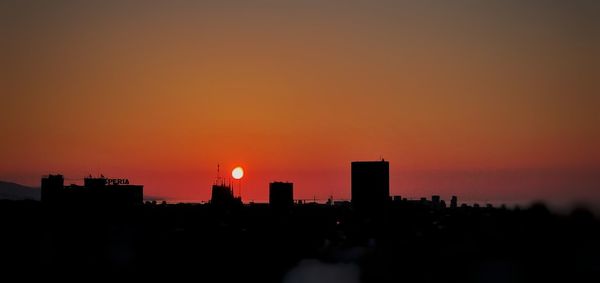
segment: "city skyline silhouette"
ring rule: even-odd
[[[269,176],[261,176],[265,179],[250,185],[265,184],[261,187],[254,187],[247,185],[243,188],[247,194],[244,198],[244,202],[251,202],[264,203],[268,202],[269,196],[268,188],[270,183],[279,181],[292,182],[296,184],[296,199],[323,203],[331,199],[342,201],[347,201],[351,200],[350,180],[347,185],[339,188],[315,193],[312,187],[302,186],[302,182],[297,182],[292,171],[286,179],[269,178]],[[471,204],[477,203],[482,205],[489,204],[496,206],[502,205],[515,206],[526,206],[536,202],[543,201],[551,205],[555,209],[565,211],[577,205],[587,205],[596,211],[596,202],[592,199],[575,199],[565,198],[557,201],[550,200],[542,195],[517,198],[511,198],[504,195],[497,197],[477,197],[477,194],[463,193],[460,198],[465,202]],[[146,189],[145,200],[151,200],[166,201],[170,203],[199,203],[208,202],[211,197],[210,185],[214,180],[214,171],[210,179],[199,181],[194,193],[190,197],[184,198],[173,197],[163,194],[151,194]],[[446,188],[430,187],[425,190],[408,190],[404,187],[396,187],[390,184],[390,195],[401,195],[410,199],[417,200],[424,196],[439,195],[449,198],[457,193]],[[39,199],[40,188],[39,183],[39,175],[37,181],[24,190],[25,199]],[[81,176],[64,175],[68,184],[83,186],[85,177]],[[485,177],[477,176],[477,172],[463,177],[473,183],[487,181]],[[593,172],[577,174],[583,178],[587,178],[593,182],[595,178]],[[514,178],[511,173],[500,174],[495,178],[502,180]],[[225,172],[223,180],[232,183],[237,180],[231,176],[227,176],[229,172]],[[538,178],[552,178],[548,172],[538,173]],[[104,174],[85,174],[84,176],[103,178]],[[564,180],[560,180],[559,185],[569,185]],[[20,199],[19,192],[14,192],[15,199]],[[50,173],[63,175],[61,170]],[[176,188],[176,185],[166,185],[166,188]],[[239,188],[236,186],[234,194],[239,194]],[[231,169],[238,168],[240,163],[236,163]],[[138,183],[147,184],[139,179],[134,179]],[[349,167],[347,173],[340,173],[349,177]],[[448,178],[449,173],[445,173],[443,177]],[[250,178],[252,178],[252,168],[250,168]],[[128,176],[125,171],[125,175],[119,175],[119,177]],[[247,173],[243,178],[248,178]],[[248,166],[244,165],[244,171]],[[458,188],[458,192],[464,191]],[[46,173],[42,176],[50,175]],[[107,176],[116,176],[107,174]]]
[[[488,0],[475,1],[317,0],[192,0],[92,0],[86,1],[0,0],[0,241],[0,279],[107,280],[306,283],[436,282],[469,283],[506,282],[590,282],[600,277],[600,65],[600,1]]]
[[[444,199],[438,195],[413,200],[389,194],[389,160],[355,161],[351,164],[351,201],[310,202],[294,198],[294,184],[289,182],[270,182],[268,203],[244,203],[234,192],[234,185],[218,175],[213,184],[211,201],[204,203],[169,203],[143,200],[143,185],[135,185],[127,179],[88,176],[84,178],[84,185],[66,185],[63,175],[48,175],[41,178],[42,201],[23,200],[19,201],[0,200],[0,212],[9,216],[1,227],[0,242],[11,243],[0,257],[0,272],[8,276],[22,276],[32,269],[39,271],[47,278],[111,278],[155,280],[166,277],[176,281],[185,280],[194,275],[222,282],[237,282],[244,280],[270,282],[483,282],[499,280],[503,282],[539,282],[558,278],[575,282],[598,276],[600,223],[598,218],[585,208],[576,208],[565,214],[556,214],[540,203],[520,208],[462,203],[459,198]]]

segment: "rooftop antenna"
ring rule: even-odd
[[[217,167],[217,174],[215,182],[216,185],[219,185],[219,180],[221,183],[220,185],[224,185],[224,182],[220,175],[220,165],[218,162]]]

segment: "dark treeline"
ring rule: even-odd
[[[0,201],[1,228],[0,239],[2,245],[0,273],[24,276],[45,276],[49,278],[79,277],[83,279],[100,277],[125,278],[163,278],[215,282],[303,282],[285,275],[304,259],[315,259],[325,264],[352,264],[360,269],[360,282],[542,282],[547,281],[582,282],[600,276],[600,223],[588,210],[577,209],[566,215],[554,214],[541,204],[518,210],[486,207],[471,207],[445,208],[405,202],[395,203],[376,216],[358,215],[348,204],[334,205],[312,204],[295,205],[291,209],[274,211],[267,205],[256,204],[225,208],[198,204],[146,204],[129,208],[76,206],[62,207],[47,207],[36,201]]]

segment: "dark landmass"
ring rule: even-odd
[[[242,282],[557,282],[590,282],[600,277],[600,222],[588,210],[577,209],[566,215],[555,215],[540,203],[525,209],[510,210],[503,208],[461,206],[454,208],[434,207],[426,203],[395,202],[381,214],[367,217],[356,213],[348,203],[331,205],[313,204],[294,205],[290,210],[273,210],[268,205],[258,204],[224,208],[203,204],[146,204],[130,208],[107,207],[90,207],[84,204],[50,208],[37,201],[0,201],[0,214],[3,218],[0,242],[4,247],[1,256],[0,272],[4,275],[14,273],[21,277],[40,276],[61,279],[131,278],[138,280],[164,278],[169,281]]]
[[[0,199],[9,200],[40,200],[41,192],[39,188],[35,188],[17,184],[15,183],[0,181]]]

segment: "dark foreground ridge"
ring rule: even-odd
[[[548,281],[579,282],[600,276],[600,224],[587,210],[576,210],[568,215],[554,215],[540,204],[521,210],[486,207],[443,207],[431,201],[417,202],[398,200],[392,203],[376,218],[357,213],[349,203],[325,204],[296,204],[284,210],[271,208],[266,204],[237,205],[225,207],[208,204],[164,204],[148,203],[135,206],[73,206],[49,207],[35,201],[0,201],[0,214],[3,218],[0,239],[3,246],[0,269],[4,275],[15,273],[20,276],[43,276],[47,278],[161,278],[215,282],[541,282]]]

